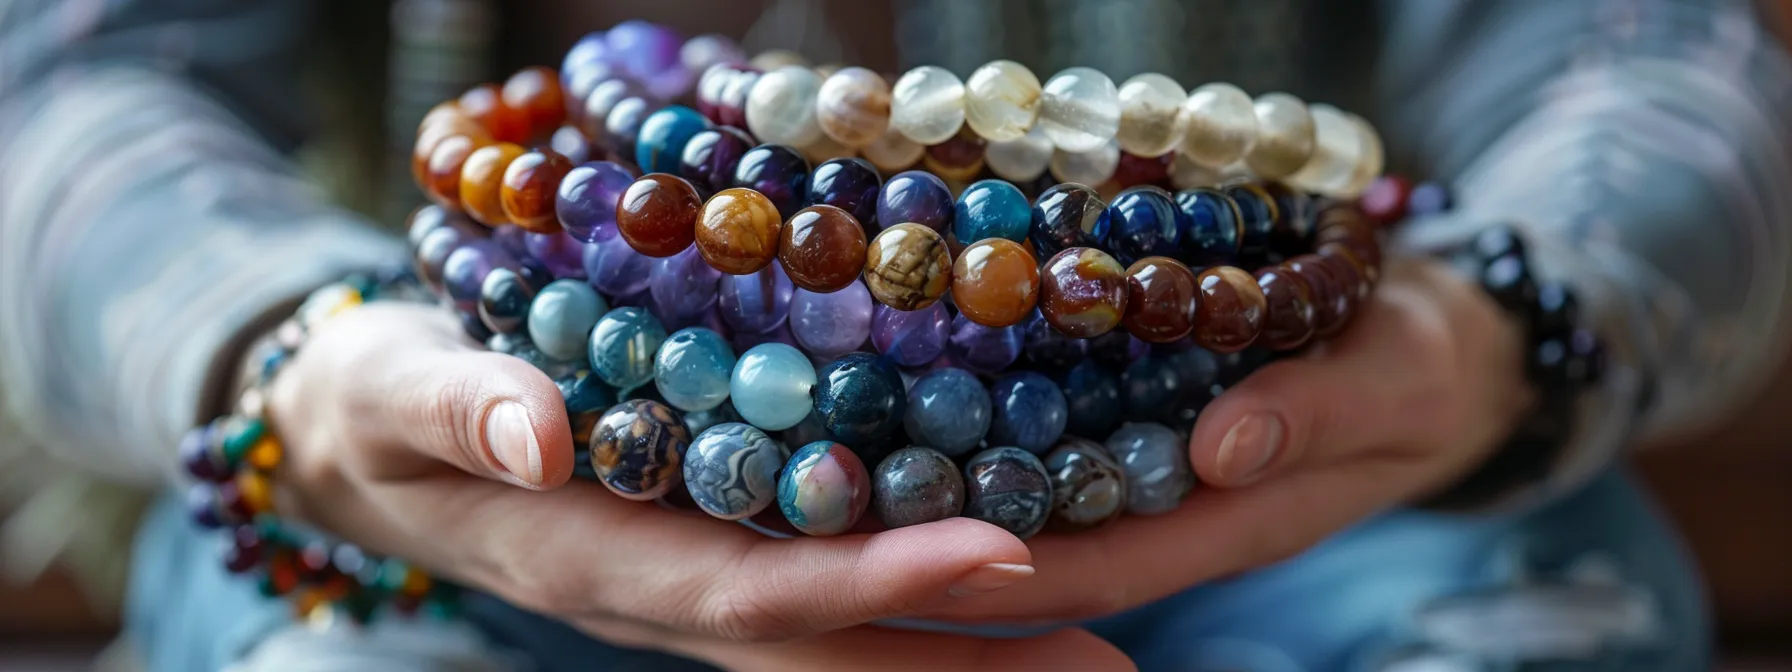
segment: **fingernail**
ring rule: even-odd
[[[967,573],[949,588],[948,594],[953,597],[962,598],[992,592],[1012,585],[1033,575],[1035,571],[1033,566],[1007,563],[989,563],[981,566]]]
[[[526,409],[521,403],[506,401],[497,405],[488,415],[486,423],[486,439],[492,453],[504,468],[530,485],[540,485],[543,480],[542,453]]]
[[[1260,412],[1250,414],[1233,426],[1221,442],[1216,457],[1216,466],[1219,477],[1228,484],[1244,484],[1255,480],[1273,459],[1281,448],[1284,430],[1281,420],[1273,414]]]

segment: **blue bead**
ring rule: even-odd
[[[1224,189],[1224,193],[1234,201],[1241,216],[1242,235],[1240,249],[1240,257],[1248,261],[1262,258],[1268,250],[1270,234],[1276,220],[1276,206],[1261,187],[1249,183],[1233,185]]]
[[[759,429],[742,423],[734,422],[716,425],[697,435],[686,452],[683,470],[688,492],[699,508],[714,517],[726,520],[739,520],[755,515],[776,501],[778,476],[788,457],[784,448]]]
[[[730,384],[730,394],[736,409],[746,421],[766,431],[784,430],[801,422],[812,410],[811,392],[817,381],[815,369],[806,356],[792,346],[776,342],[757,345],[741,355],[732,373]]]
[[[560,360],[575,360],[585,351],[591,330],[608,310],[607,303],[589,285],[577,280],[565,279],[551,282],[539,292],[529,307],[528,331],[531,339],[544,355]]]
[[[216,491],[212,486],[201,484],[195,484],[189,488],[186,498],[186,507],[193,522],[202,528],[211,529],[222,527],[224,521],[218,509]]]
[[[1030,204],[1017,187],[1003,180],[990,179],[973,183],[962,192],[954,209],[953,232],[961,244],[967,245],[989,238],[1002,238],[1018,242],[1025,240],[1031,223]]]
[[[1407,218],[1419,218],[1438,214],[1450,210],[1453,206],[1453,197],[1448,187],[1441,183],[1428,181],[1415,185],[1407,197]]]
[[[680,172],[682,155],[686,145],[694,135],[710,127],[710,122],[694,109],[678,105],[671,105],[654,112],[645,119],[637,136],[635,156],[636,163],[643,171],[676,174]]]
[[[1183,216],[1179,221],[1185,228],[1180,232],[1181,252],[1177,258],[1191,265],[1205,266],[1231,264],[1237,260],[1244,232],[1239,206],[1223,193],[1212,188],[1197,188],[1178,192],[1175,197],[1175,204]]]
[[[1068,410],[1066,398],[1058,386],[1043,375],[1033,372],[1021,372],[1002,376],[992,391],[993,412],[989,435],[992,444],[1015,446],[1036,454],[1044,453],[1062,435],[1068,421]]]
[[[761,145],[746,152],[737,165],[732,186],[752,189],[767,197],[786,219],[803,207],[807,199],[807,188],[810,169],[808,161],[795,149],[781,145]]]
[[[854,448],[879,445],[888,440],[901,426],[906,408],[906,394],[900,374],[893,364],[872,353],[854,352],[845,354],[821,367],[817,372],[817,383],[813,391],[814,409],[826,430],[840,442]]]
[[[687,429],[694,435],[699,434],[713,426],[728,422],[742,422],[741,418],[731,402],[725,401],[721,404],[708,410],[688,412],[683,414]]]
[[[1121,377],[1112,369],[1092,360],[1085,361],[1064,373],[1060,380],[1063,393],[1066,399],[1069,419],[1066,426],[1066,433],[1082,437],[1103,437],[1120,423],[1122,412]]]
[[[989,374],[1001,372],[1018,359],[1023,343],[1023,332],[1018,324],[997,328],[977,324],[961,314],[953,319],[948,351],[956,363],[974,372]]]
[[[882,179],[876,168],[862,158],[841,158],[827,161],[815,167],[810,177],[808,199],[808,205],[824,204],[840,208],[850,214],[868,231],[874,232],[879,229],[876,225],[878,197]]]
[[[1148,256],[1174,256],[1178,254],[1182,228],[1178,220],[1182,215],[1167,192],[1157,187],[1141,186],[1127,189],[1118,194],[1101,216],[1107,228],[1107,249],[1124,264],[1130,264]]]
[[[988,392],[976,376],[965,370],[956,368],[941,368],[929,372],[917,379],[908,391],[908,402],[904,425],[911,441],[954,457],[967,454],[980,444],[988,431],[993,413],[992,402]]]
[[[1035,309],[1022,323],[1024,351],[1028,361],[1035,366],[1050,371],[1062,371],[1068,369],[1087,359],[1090,340],[1070,337],[1046,321],[1039,310]]]
[[[1187,448],[1183,439],[1167,427],[1156,423],[1127,423],[1109,437],[1104,445],[1121,467],[1126,477],[1128,501],[1127,510],[1135,515],[1156,515],[1174,510],[1194,484]]]
[[[1000,526],[1023,540],[1042,530],[1050,515],[1053,495],[1052,486],[1044,465],[1037,456],[1014,447],[995,447],[977,454],[964,465],[966,498],[963,516]]]
[[[556,385],[562,394],[568,418],[575,419],[587,413],[606,410],[617,402],[616,391],[586,370],[580,370],[571,375],[562,377],[556,380]]]
[[[645,310],[637,307],[626,307],[610,311],[600,318],[591,333],[589,344],[590,369],[605,382],[617,388],[628,389],[642,385],[653,379],[655,353],[667,336],[659,321]]]
[[[944,235],[953,221],[954,200],[950,190],[943,180],[929,172],[912,170],[900,173],[890,178],[880,191],[876,206],[875,229],[867,221],[868,231],[875,231],[902,223],[915,223],[932,229]]]
[[[1048,188],[1035,200],[1031,212],[1031,233],[1029,237],[1040,259],[1048,259],[1065,249],[1073,247],[1100,247],[1107,237],[1109,222],[1104,216],[1107,205],[1093,188],[1078,183],[1063,183]]]
[[[736,359],[728,342],[719,334],[707,328],[694,327],[681,330],[671,335],[660,348],[655,360],[654,380],[659,391],[669,404],[683,411],[700,411],[715,408],[728,398],[729,384]]]

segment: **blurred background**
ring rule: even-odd
[[[633,18],[671,25],[688,34],[719,33],[739,40],[750,53],[776,48],[797,51],[816,64],[847,63],[892,73],[925,62],[964,74],[995,57],[1018,60],[1043,75],[1070,65],[1095,66],[1119,80],[1142,71],[1159,71],[1183,82],[1230,80],[1248,91],[1284,90],[1374,115],[1369,90],[1341,90],[1339,73],[1373,66],[1374,26],[1346,3],[1287,0],[728,0],[533,0],[526,2],[495,0],[318,0],[327,23],[299,96],[316,132],[295,149],[302,166],[342,202],[393,228],[420,199],[409,180],[407,162],[416,123],[431,105],[526,64],[555,65],[578,36]],[[1792,670],[1792,438],[1792,366],[1747,412],[1717,430],[1649,448],[1636,461],[1672,518],[1678,521],[1706,575],[1729,670]],[[0,670],[81,669],[111,639],[134,499],[120,492],[107,510],[87,510],[80,484],[65,493],[31,501],[40,515],[11,517],[0,537]],[[0,521],[25,504],[3,485],[38,475],[0,459]],[[1792,1],[1759,0],[1775,34],[1792,39]],[[101,559],[73,566],[54,560],[50,548],[102,545]],[[109,523],[76,533],[46,521],[107,517]],[[0,445],[17,434],[0,430]]]

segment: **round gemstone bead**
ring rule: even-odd
[[[561,83],[553,70],[538,65],[523,69],[512,75],[505,83],[500,92],[500,101],[504,106],[521,114],[529,131],[527,138],[542,135],[559,126],[565,119],[567,107]]]
[[[881,179],[876,169],[866,160],[854,158],[829,160],[817,166],[811,175],[808,196],[810,205],[827,205],[839,208],[849,213],[868,230],[875,226]]]
[[[967,128],[946,141],[926,148],[923,155],[923,164],[926,169],[946,180],[957,182],[966,182],[975,178],[985,167],[986,141]]]
[[[182,465],[188,474],[202,481],[217,483],[226,480],[234,475],[224,459],[220,446],[216,445],[214,430],[208,427],[191,429],[183,436],[179,449],[179,453]]]
[[[631,78],[606,76],[589,83],[589,90],[579,99],[576,122],[582,131],[603,149],[608,150],[611,146],[607,133],[608,117],[622,101],[632,99],[640,100],[645,103],[650,94]],[[626,155],[618,155],[619,158],[633,158],[632,152]]]
[[[692,441],[684,457],[684,479],[691,498],[706,513],[722,520],[740,520],[755,515],[776,501],[778,476],[788,457],[787,450],[761,430],[742,423],[730,422],[716,425],[705,430]]]
[[[1258,344],[1277,350],[1291,350],[1305,344],[1314,334],[1315,313],[1311,291],[1302,278],[1285,267],[1274,266],[1261,269],[1256,273],[1257,282],[1265,298],[1266,314]]]
[[[682,251],[692,244],[699,211],[705,206],[692,184],[680,178],[666,173],[650,173],[635,181],[622,196],[617,206],[616,217],[618,232],[635,250],[652,257],[667,257]]]
[[[466,160],[478,149],[491,144],[491,138],[480,130],[463,133],[455,133],[439,139],[431,149],[423,171],[427,180],[427,191],[432,200],[439,204],[458,209],[462,207],[460,196],[460,176],[464,169]]]
[[[680,157],[677,174],[689,181],[703,194],[712,194],[732,186],[732,181],[741,159],[756,143],[737,128],[719,127],[701,131],[692,136],[686,144]]]
[[[1018,359],[1024,340],[1024,333],[1018,325],[999,327],[990,327],[974,322],[961,313],[953,319],[951,335],[948,342],[948,351],[954,362],[972,371],[988,374],[1001,372]]]
[[[1225,83],[1209,83],[1197,88],[1190,93],[1180,112],[1183,134],[1178,147],[1178,152],[1197,164],[1213,168],[1221,168],[1236,163],[1244,158],[1257,141],[1258,123],[1251,97],[1238,87]]]
[[[1068,420],[1067,402],[1060,388],[1047,377],[1032,371],[1004,375],[992,389],[993,413],[988,439],[995,445],[1012,445],[1036,454],[1045,452],[1063,432]]]
[[[587,370],[580,370],[556,380],[556,385],[563,397],[566,413],[576,427],[581,424],[581,418],[590,415],[590,420],[594,422],[597,416],[591,414],[600,413],[616,403],[618,399],[614,389],[608,386]],[[584,432],[576,431],[574,435],[576,448],[586,448],[592,426],[583,427]]]
[[[1293,256],[1312,249],[1317,221],[1312,196],[1279,183],[1272,182],[1262,185],[1276,203],[1276,216],[1270,231],[1269,242],[1271,251],[1286,256]]]
[[[1105,74],[1088,67],[1072,67],[1059,72],[1046,82],[1041,92],[1037,121],[1056,147],[1068,152],[1089,152],[1114,139],[1119,128],[1121,112],[1117,88]]]
[[[779,431],[795,426],[811,413],[812,408],[811,393],[817,382],[816,372],[809,359],[793,346],[775,342],[756,345],[741,355],[732,373],[730,384],[730,396],[737,410],[746,421],[766,431]]]
[[[562,229],[556,215],[556,192],[563,179],[574,167],[569,159],[551,150],[538,149],[521,154],[509,163],[502,174],[499,203],[504,218],[529,231],[539,233],[557,233]]]
[[[874,225],[880,229],[904,223],[916,223],[941,233],[946,232],[953,219],[955,202],[952,193],[943,180],[925,171],[908,171],[894,175],[880,189],[876,200]]]
[[[598,479],[610,490],[623,498],[638,501],[657,499],[679,485],[683,475],[681,461],[692,438],[675,410],[657,402],[637,399],[623,402],[605,412],[599,419],[592,433],[590,448],[590,460]]]
[[[1066,436],[1060,440],[1044,458],[1043,463],[1053,490],[1052,510],[1048,525],[1055,531],[1072,532],[1095,528],[1116,519],[1126,510],[1127,498],[1126,477],[1119,464],[1100,443],[1072,436]]]
[[[810,163],[795,148],[779,145],[761,145],[745,152],[738,164],[732,182],[733,187],[750,189],[762,195],[773,204],[781,219],[791,216],[806,203]]]
[[[913,446],[893,452],[878,465],[872,477],[873,489],[872,503],[882,523],[892,529],[942,520],[958,516],[963,510],[965,495],[963,478],[954,462],[938,451],[925,447]]]
[[[964,98],[965,122],[974,132],[992,142],[1002,142],[1016,140],[1026,135],[1038,118],[1042,89],[1041,83],[1031,70],[1025,66],[1010,60],[997,60],[984,65],[972,73],[966,82]]]
[[[860,458],[844,445],[827,441],[819,441],[803,446],[794,453],[780,475],[778,483],[778,503],[786,519],[799,531],[814,536],[829,536],[845,532],[853,527],[865,511],[871,498],[871,486],[868,474]]]
[[[1129,334],[1117,330],[1088,341],[1090,358],[1113,368],[1123,368],[1147,354],[1150,349],[1149,343]]]
[[[867,246],[863,229],[855,218],[842,209],[827,205],[816,205],[799,211],[783,227],[779,258],[790,278],[800,288],[821,293],[836,292],[854,283],[864,269]]]
[[[995,447],[976,454],[964,466],[966,497],[963,516],[993,524],[1023,539],[1029,538],[1041,530],[1047,521],[1052,508],[1052,487],[1043,464],[1035,454],[1013,447]]]
[[[747,58],[739,45],[732,39],[720,34],[707,34],[694,37],[684,42],[680,50],[680,61],[687,71],[700,73],[715,65],[725,65],[732,66],[744,64]]]
[[[1184,264],[1165,257],[1147,257],[1134,263],[1126,271],[1129,288],[1129,299],[1123,321],[1131,335],[1152,343],[1170,343],[1180,340],[1193,331],[1200,302],[1201,288],[1194,273]]]
[[[952,456],[964,455],[978,446],[989,429],[993,413],[992,401],[982,383],[970,372],[957,368],[941,368],[929,372],[918,378],[908,390],[904,426],[910,439],[918,444],[930,447]]]
[[[683,411],[700,411],[716,408],[728,398],[730,381],[736,358],[727,340],[713,330],[700,327],[684,328],[671,335],[660,347],[655,357],[654,380],[659,391],[669,404]]]
[[[1259,177],[1274,179],[1294,174],[1312,157],[1315,144],[1315,126],[1313,117],[1304,101],[1290,94],[1277,92],[1259,96],[1254,102],[1254,113],[1257,119],[1257,138],[1245,158],[1247,163]]]
[[[1129,79],[1118,88],[1120,119],[1115,138],[1123,151],[1142,157],[1156,157],[1170,152],[1183,137],[1180,112],[1187,99],[1187,93],[1175,80],[1157,73],[1142,73]]]
[[[1055,149],[1041,127],[1035,126],[1024,135],[1014,140],[988,143],[985,153],[986,166],[1000,178],[1018,182],[1031,181],[1043,175],[1050,165]]]
[[[570,125],[564,125],[555,130],[548,140],[547,148],[564,156],[575,166],[588,162],[598,157],[593,144],[578,127]]]
[[[613,62],[629,75],[646,86],[660,99],[673,99],[683,94],[690,85],[693,74],[684,68],[680,53],[684,42],[682,36],[669,27],[632,19],[613,26],[605,33],[606,53],[612,55]]]
[[[855,446],[867,446],[886,440],[901,426],[906,410],[906,393],[900,374],[892,364],[871,353],[853,352],[840,356],[817,370],[817,383],[813,392],[814,410],[831,436]]]
[[[525,233],[523,237],[526,259],[537,263],[556,278],[570,278],[584,280],[587,276],[583,264],[585,243],[563,232],[545,233],[532,233]]]
[[[915,223],[901,223],[887,228],[876,237],[867,248],[864,276],[866,287],[879,302],[899,310],[917,310],[931,305],[943,295],[952,280],[953,266],[945,240],[933,229]]]
[[[458,100],[459,109],[489,132],[495,140],[510,143],[520,143],[528,140],[530,133],[529,121],[523,112],[507,105],[503,101],[500,88],[494,84],[483,84],[467,90]]]
[[[675,174],[680,172],[683,153],[691,139],[697,134],[709,128],[709,121],[694,109],[678,105],[671,105],[655,111],[643,121],[636,141],[634,157],[637,166],[647,172]]]
[[[925,147],[908,139],[893,128],[887,128],[884,133],[871,143],[859,149],[861,155],[881,171],[888,173],[892,173],[906,169],[920,161],[925,151]]]
[[[1195,188],[1178,192],[1175,196],[1176,207],[1183,216],[1178,221],[1181,226],[1179,258],[1188,263],[1202,266],[1233,263],[1239,256],[1244,235],[1243,218],[1236,203],[1222,192],[1211,188]]]
[[[1238,208],[1242,233],[1239,248],[1239,258],[1247,260],[1259,260],[1268,252],[1271,232],[1279,216],[1278,207],[1271,194],[1259,184],[1247,182],[1230,185],[1222,190]]]
[[[658,320],[645,310],[637,307],[625,307],[608,311],[598,320],[590,336],[588,354],[592,371],[608,384],[621,389],[635,388],[653,379],[655,354],[668,335]]]
[[[1037,263],[1029,252],[1017,242],[1004,238],[988,238],[968,246],[953,266],[952,286],[954,302],[962,315],[975,322],[992,327],[1003,327],[1016,324],[1034,307],[1038,297],[1040,280]]]
[[[755,273],[742,275],[724,275],[720,281],[719,301],[722,317],[729,326],[742,333],[755,334],[771,330],[784,323],[788,314],[794,286],[780,265],[771,265]]]
[[[1065,432],[1076,436],[1104,436],[1121,421],[1123,413],[1120,374],[1113,369],[1093,360],[1086,360],[1060,375],[1060,387],[1067,402],[1068,416]]]
[[[1104,184],[1116,174],[1121,154],[1116,143],[1110,142],[1106,144],[1085,152],[1070,152],[1060,149],[1054,152],[1049,164],[1050,174],[1061,182],[1094,185]]]
[[[711,266],[701,256],[697,248],[693,246],[672,256],[654,260],[648,287],[656,316],[669,323],[687,323],[705,316],[717,304],[722,273]]]
[[[588,281],[596,290],[613,297],[631,297],[646,291],[650,282],[654,259],[637,252],[617,231],[615,227],[607,227],[599,231],[597,240],[586,245],[583,259]]]
[[[950,332],[950,313],[943,304],[936,303],[925,308],[913,311],[902,311],[881,304],[875,307],[871,333],[872,344],[879,352],[891,358],[900,366],[909,367],[922,366],[932,361],[944,352]]]
[[[792,333],[799,344],[813,355],[824,358],[833,357],[858,349],[870,337],[873,302],[863,283],[854,282],[841,290],[829,293],[818,293],[803,289],[796,290],[790,303],[789,321]]]
[[[615,227],[616,206],[637,177],[632,171],[612,162],[599,161],[585,164],[572,169],[564,176],[557,187],[555,209],[559,220],[567,233],[584,242],[596,242],[600,229]]]
[[[1050,187],[1035,200],[1030,213],[1030,240],[1039,256],[1049,258],[1068,248],[1097,246],[1107,237],[1108,220],[1102,216],[1108,206],[1094,189],[1079,183],[1065,183]]]
[[[1314,336],[1323,338],[1340,332],[1354,315],[1356,308],[1355,295],[1349,291],[1344,281],[1325,259],[1316,255],[1303,255],[1287,261],[1284,267],[1303,281],[1310,291],[1313,314]]]
[[[1128,273],[1110,256],[1095,248],[1081,247],[1067,249],[1052,257],[1041,270],[1039,307],[1047,320],[1060,331],[1077,338],[1094,338],[1119,325],[1128,303]]]
[[[1265,297],[1255,278],[1243,270],[1229,266],[1216,266],[1204,270],[1196,279],[1202,293],[1196,311],[1196,327],[1194,335],[1197,344],[1215,353],[1228,353],[1242,350],[1256,340],[1263,327],[1267,305]]]
[[[444,287],[458,309],[468,313],[476,313],[485,278],[494,268],[506,268],[520,273],[521,265],[515,257],[496,242],[489,239],[467,240],[447,256],[443,265],[442,276]]]
[[[524,149],[516,144],[500,142],[474,150],[463,164],[459,181],[461,207],[475,220],[489,226],[496,226],[508,222],[501,205],[503,177],[510,163],[525,153]]]
[[[1366,159],[1372,148],[1367,146],[1358,126],[1349,114],[1330,105],[1314,104],[1308,108],[1314,127],[1314,144],[1310,158],[1299,170],[1285,177],[1288,183],[1305,190],[1332,195],[1345,195],[1357,179],[1356,171],[1360,162]]]
[[[1084,360],[1088,353],[1089,339],[1074,338],[1060,331],[1049,323],[1041,312],[1035,309],[1022,324],[1024,351],[1028,361],[1035,366],[1050,371],[1066,370]]]
[[[514,332],[522,328],[527,317],[531,300],[535,297],[536,289],[518,273],[506,268],[495,268],[483,280],[478,311],[481,319],[492,331],[503,333]]]
[[[717,102],[718,123],[738,128],[747,128],[745,109],[748,95],[763,73],[757,69],[749,67],[737,70],[721,88],[720,95]]]
[[[924,145],[934,145],[944,142],[957,134],[965,119],[965,86],[959,78],[943,68],[935,66],[920,66],[909,71],[899,78],[892,89],[890,126],[914,142]]]
[[[604,120],[602,133],[599,137],[606,150],[616,157],[637,157],[637,141],[647,118],[663,106],[660,102],[637,96],[630,96],[617,101]]]
[[[1030,207],[1025,196],[1011,183],[1000,180],[984,180],[972,184],[963,191],[956,203],[953,218],[955,235],[959,241],[968,244],[991,238],[999,238],[1017,242],[1025,240],[1030,222]]]
[[[863,67],[848,67],[833,73],[821,84],[816,101],[816,119],[823,133],[832,139],[848,147],[863,147],[878,139],[888,129],[891,110],[891,93],[889,84],[877,73]]]
[[[1318,253],[1324,261],[1330,265],[1335,274],[1343,283],[1346,293],[1351,294],[1357,306],[1364,305],[1370,298],[1372,287],[1367,276],[1367,270],[1349,249],[1339,244],[1333,243],[1321,248]],[[1517,309],[1525,309],[1535,302],[1535,286],[1531,283],[1525,283],[1530,286],[1526,289],[1526,300]]]
[[[1186,444],[1174,431],[1158,423],[1128,423],[1111,435],[1104,444],[1107,450],[1120,465],[1126,480],[1127,510],[1136,515],[1157,515],[1174,510],[1194,484]]]
[[[725,273],[741,275],[757,272],[772,263],[778,252],[783,219],[774,203],[759,192],[743,188],[731,188],[718,193],[701,206],[696,225],[696,244],[704,259],[717,269]]]
[[[817,118],[817,102],[822,80],[814,71],[804,67],[783,67],[764,73],[748,94],[745,111],[748,129],[764,143],[785,144],[799,147],[813,143],[822,136],[822,129]]]
[[[1168,193],[1155,187],[1134,187],[1117,194],[1103,214],[1107,236],[1108,248],[1124,263],[1131,263],[1148,256],[1175,256],[1179,251],[1182,230],[1181,213]]]

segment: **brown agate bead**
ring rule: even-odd
[[[501,192],[503,176],[510,163],[525,152],[521,146],[507,142],[499,142],[477,149],[467,157],[461,171],[459,188],[462,207],[473,219],[489,226],[498,226],[507,222],[501,203]]]
[[[878,301],[897,310],[912,311],[930,306],[944,294],[952,278],[952,261],[945,241],[937,231],[916,223],[902,223],[887,228],[872,240],[867,250],[864,274],[867,288]]]
[[[744,188],[730,188],[717,193],[702,206],[696,225],[696,243],[702,257],[714,268],[730,274],[743,275],[757,272],[771,263],[778,254],[783,220],[772,201],[759,192]]]
[[[1311,292],[1305,281],[1296,273],[1283,266],[1268,266],[1256,272],[1256,281],[1266,300],[1267,314],[1258,343],[1276,350],[1291,350],[1304,344],[1314,335],[1314,309]]]
[[[554,70],[538,65],[519,70],[506,81],[501,91],[500,102],[507,108],[517,111],[526,122],[529,138],[540,137],[559,127],[566,119],[567,107],[559,77]]]
[[[1367,267],[1378,268],[1382,260],[1376,225],[1354,206],[1340,205],[1326,209],[1319,217],[1318,230],[1315,239],[1315,247],[1329,243],[1340,243],[1346,245]]]
[[[851,214],[840,208],[828,205],[814,205],[798,211],[784,224],[778,256],[786,273],[796,286],[817,293],[830,293],[844,288],[853,282],[865,268],[867,244],[862,225]]]
[[[1346,290],[1354,296],[1358,306],[1366,305],[1372,291],[1372,285],[1362,264],[1347,247],[1333,243],[1321,247],[1317,252],[1332,268],[1345,284]]]
[[[1228,353],[1240,351],[1255,342],[1263,327],[1266,310],[1266,299],[1255,278],[1241,269],[1230,266],[1217,266],[1206,269],[1196,277],[1202,295],[1196,313],[1195,339],[1198,345],[1217,353]]]
[[[1182,339],[1193,330],[1200,297],[1200,290],[1195,273],[1180,261],[1160,256],[1152,256],[1137,260],[1127,271],[1129,290],[1123,322],[1132,335],[1150,343],[1170,343]]]
[[[999,238],[990,238],[968,245],[953,266],[952,288],[955,305],[967,319],[988,327],[1005,327],[1017,323],[1027,316],[1034,307],[1038,297],[1040,281],[1037,262],[1021,243]]]
[[[427,192],[431,189],[429,162],[436,148],[449,138],[461,134],[473,140],[476,145],[490,144],[492,138],[483,128],[460,112],[457,107],[443,112],[432,111],[419,126],[411,157],[411,166],[413,177],[420,188]]]
[[[571,160],[551,150],[537,149],[526,153],[511,161],[503,175],[500,201],[503,212],[510,221],[527,230],[538,233],[553,233],[562,230],[556,214],[556,195],[560,182],[573,167]]]
[[[650,173],[639,178],[626,189],[617,204],[616,213],[617,232],[637,251],[650,257],[670,257],[689,247],[694,240],[699,211],[705,206],[693,185],[681,178],[666,173]]]
[[[1325,338],[1339,333],[1354,315],[1356,304],[1355,295],[1347,290],[1345,282],[1324,258],[1316,254],[1307,254],[1289,260],[1283,265],[1304,280],[1311,291],[1314,314],[1315,337]]]
[[[1051,258],[1040,271],[1040,293],[1038,305],[1046,321],[1062,333],[1075,338],[1092,338],[1108,332],[1119,325],[1128,305],[1128,281],[1126,271],[1107,253],[1093,248],[1077,247],[1063,250]]]
[[[519,143],[529,140],[529,122],[524,113],[505,105],[498,85],[484,84],[468,90],[457,101],[463,113],[484,127],[497,141]]]
[[[461,208],[460,179],[465,162],[477,149],[490,144],[489,136],[482,133],[479,137],[465,135],[453,135],[441,140],[431,152],[426,171],[428,183],[427,191],[431,199],[444,206],[457,209]]]
[[[927,147],[923,157],[923,162],[928,171],[947,181],[968,182],[976,178],[985,165],[986,141],[965,126],[952,138],[942,143]]]

